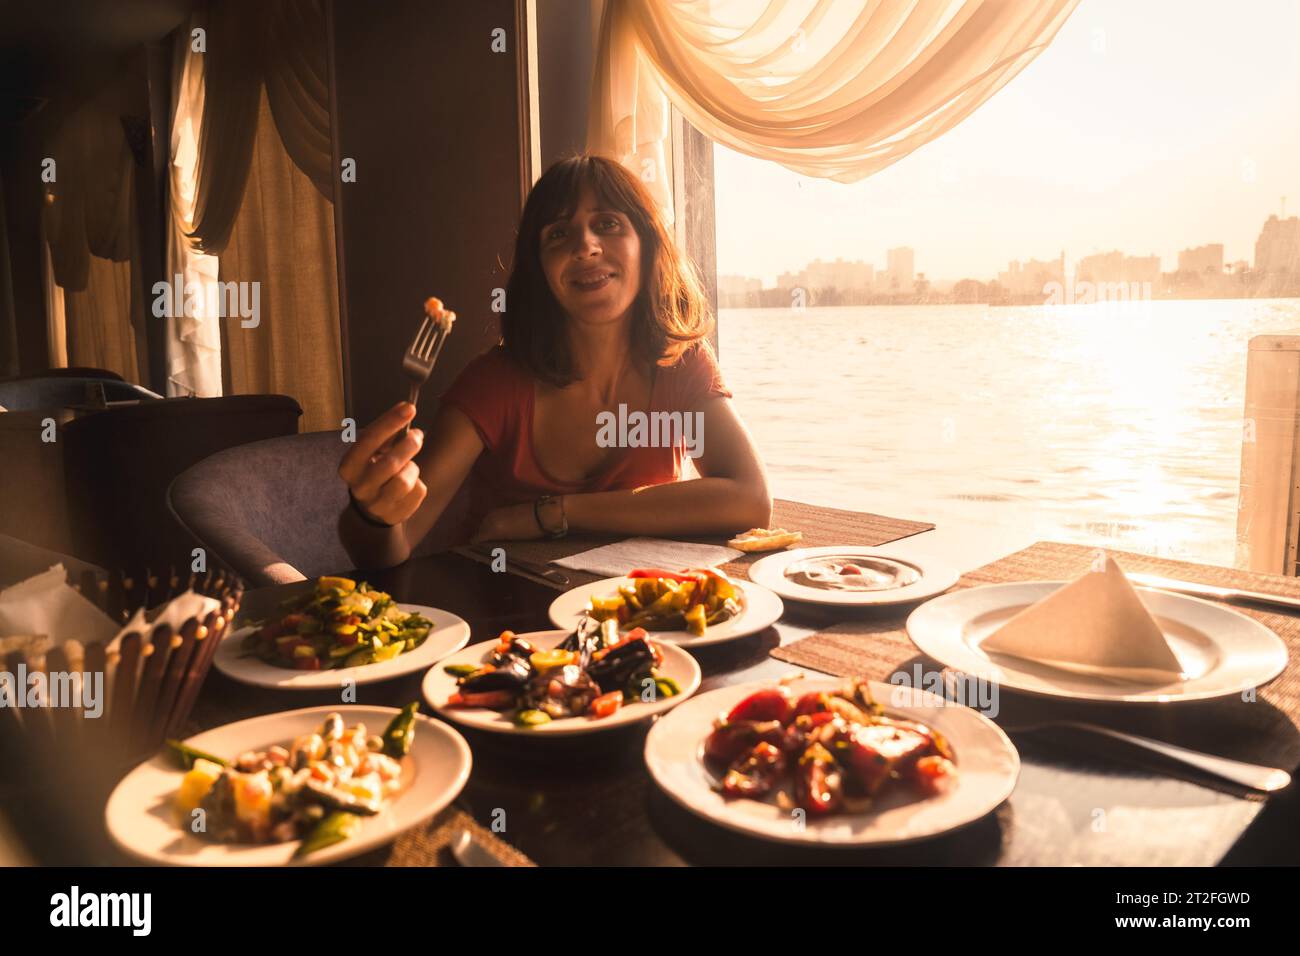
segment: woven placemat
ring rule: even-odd
[[[1009,724],[1041,719],[1089,719],[1215,753],[1292,769],[1300,764],[1300,614],[1233,606],[1273,630],[1287,646],[1290,661],[1281,675],[1259,691],[1254,702],[1236,697],[1201,703],[1182,703],[1166,707],[1127,707],[1039,699],[1016,694],[1002,694],[999,705]],[[912,674],[918,665],[933,670],[906,635],[905,622],[912,605],[831,624],[808,637],[773,650],[776,659],[838,676],[860,675],[885,682],[900,671]],[[1032,580],[1072,580],[1089,570],[1098,553],[1098,548],[1051,542],[1041,542],[963,575],[953,589]],[[1259,591],[1300,598],[1300,579],[1186,562],[1121,551],[1109,551],[1125,571],[1156,574],[1188,581]]]
[[[771,526],[804,533],[800,547],[820,547],[840,544],[868,546],[878,546],[934,528],[934,524],[861,512],[843,510],[781,499],[775,499]],[[561,590],[577,587],[601,579],[600,575],[569,569],[558,569],[570,579],[566,586],[519,566],[515,561],[538,567],[619,540],[625,536],[573,535],[559,540],[517,541],[463,546],[453,549],[457,553],[483,563],[492,563],[492,550],[498,546],[506,549],[506,570]],[[746,579],[748,567],[767,553],[747,554],[722,566],[724,573]],[[726,544],[726,536],[701,536],[679,539],[714,544]]]
[[[506,867],[532,867],[537,865],[531,859],[502,840],[489,829],[480,825],[467,813],[453,806],[446,809],[427,824],[408,831],[381,852],[384,856],[382,863],[386,866],[414,866],[427,867],[460,865],[451,851],[451,846],[462,831],[469,830],[482,849],[494,856]]]

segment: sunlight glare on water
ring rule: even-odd
[[[978,305],[721,310],[719,322],[719,360],[738,409],[756,438],[778,496],[926,521],[990,526],[1047,539],[1097,545],[1219,564],[1234,563],[1247,348],[1250,337],[1300,327],[1300,299],[1156,301],[992,308]]]

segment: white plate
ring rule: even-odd
[[[952,746],[959,775],[947,793],[925,798],[902,788],[881,798],[869,811],[805,820],[802,826],[791,811],[783,809],[773,800],[727,799],[716,791],[718,781],[702,760],[703,746],[716,718],[753,692],[774,685],[770,680],[718,689],[695,698],[657,722],[646,739],[645,755],[648,768],[660,787],[681,806],[725,828],[778,842],[827,846],[876,846],[902,843],[932,837],[980,819],[1003,802],[1015,788],[1020,766],[1018,752],[1001,729],[976,711],[949,703],[923,690],[870,682],[872,694],[890,716],[917,720],[944,734]],[[830,677],[796,681],[791,688],[797,693],[840,688],[844,682]]]
[[[1151,612],[1185,668],[1186,679],[1165,684],[1146,685],[1075,673],[999,654],[989,655],[980,648],[981,642],[1016,613],[1068,583],[1059,581],[1015,583],[969,588],[940,597],[914,610],[905,624],[912,642],[926,655],[953,670],[1018,691],[1041,696],[1118,703],[1154,703],[1201,700],[1239,694],[1274,679],[1286,665],[1287,653],[1284,643],[1266,626],[1224,605],[1179,594],[1142,588],[1135,589],[1146,608]]]
[[[422,687],[424,698],[433,709],[446,718],[478,730],[539,736],[562,736],[599,732],[635,723],[676,707],[697,690],[701,682],[701,672],[698,664],[687,652],[670,644],[662,643],[663,665],[657,669],[659,674],[674,679],[683,692],[679,695],[650,702],[624,703],[613,716],[599,719],[580,717],[555,720],[533,727],[517,727],[508,714],[484,708],[446,707],[446,701],[456,690],[456,678],[446,672],[445,668],[459,664],[482,664],[498,643],[495,639],[470,646],[441,662],[426,674]],[[571,631],[557,630],[526,633],[517,635],[540,649],[552,649],[564,640]]]
[[[121,850],[141,860],[156,864],[211,866],[263,866],[320,865],[353,856],[393,841],[401,832],[431,819],[457,796],[467,781],[471,766],[470,748],[458,732],[442,723],[417,714],[413,745],[405,763],[406,786],[377,816],[364,818],[358,835],[295,860],[299,841],[270,844],[236,844],[211,841],[180,826],[172,814],[172,802],[184,774],[164,752],[134,768],[116,787],[106,805],[105,818],[110,837]],[[329,713],[339,713],[348,727],[364,722],[371,733],[380,733],[399,712],[398,708],[346,705],[302,709],[247,719],[196,735],[185,742],[211,754],[232,759],[247,750],[287,744],[296,736],[316,731]]]
[[[941,593],[956,583],[960,575],[956,568],[936,562],[929,558],[919,561],[889,547],[864,547],[848,545],[798,549],[777,552],[755,562],[748,570],[750,579],[788,599],[801,602],[842,607],[862,607],[898,604],[923,600]],[[886,558],[915,568],[922,575],[919,580],[908,586],[877,591],[838,591],[814,588],[794,582],[784,575],[790,564],[807,559],[832,555],[842,556],[850,561],[856,558]]]
[[[344,668],[303,671],[271,665],[254,656],[242,657],[242,639],[255,629],[248,626],[227,636],[214,654],[213,664],[222,673],[241,683],[284,690],[315,690],[338,687],[346,677],[359,685],[377,682],[424,670],[442,658],[464,647],[469,642],[470,626],[461,618],[449,612],[418,604],[398,603],[400,610],[421,614],[433,623],[433,627],[420,646],[390,660]]]
[[[749,636],[763,630],[778,620],[784,611],[783,603],[779,597],[766,588],[751,583],[731,580],[742,596],[742,612],[730,620],[709,626],[703,636],[696,636],[685,630],[650,632],[652,638],[686,647],[710,645]],[[612,596],[620,586],[633,579],[625,577],[613,577],[571,589],[555,599],[549,609],[549,617],[556,627],[574,629],[592,598],[598,596]]]

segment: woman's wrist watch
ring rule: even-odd
[[[564,506],[564,496],[555,497],[548,495],[543,495],[534,502],[533,512],[537,525],[547,539],[557,539],[565,537],[568,533],[569,528]],[[553,521],[549,522],[543,519],[543,510],[552,505],[558,505],[558,522]]]

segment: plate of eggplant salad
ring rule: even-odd
[[[784,609],[780,596],[760,585],[736,582],[719,571],[707,568],[672,571],[656,568],[640,568],[620,577],[604,579],[566,591],[554,600],[549,610],[550,619],[557,627],[572,628],[582,616],[615,621],[623,632],[642,627],[657,639],[683,646],[701,646],[745,637],[761,631],[779,619]]]
[[[472,759],[466,741],[451,727],[418,714],[418,701],[401,709],[354,705],[309,708],[242,720],[180,741],[168,741],[156,756],[129,773],[110,795],[105,811],[108,832],[116,845],[130,856],[155,864],[214,866],[286,866],[330,863],[381,846],[441,811],[458,795],[468,779]]]
[[[395,602],[389,594],[344,577],[320,577],[310,591],[287,600],[271,616],[234,632],[215,652],[214,664],[218,670],[241,683],[280,689],[337,688],[344,677],[358,684],[371,683],[421,671],[469,643],[470,626],[457,615],[427,606]]]
[[[697,662],[683,649],[653,640],[643,629],[622,633],[613,621],[601,623],[585,617],[576,629],[517,634],[506,630],[497,639],[470,646],[441,662],[427,674],[423,684],[424,698],[440,715],[477,730],[540,735],[569,735],[596,732],[637,722],[672,709],[700,687],[701,672]]]
[[[831,846],[888,845],[934,836],[975,821],[996,808],[1013,791],[1019,772],[1019,754],[1004,733],[982,714],[919,689],[858,679],[802,678],[784,682],[752,683],[723,688],[698,696],[656,723],[646,738],[645,753],[648,768],[660,787],[683,807],[723,827],[774,841]]]

